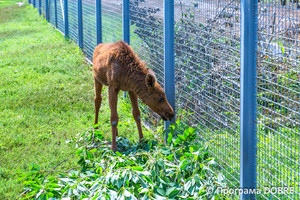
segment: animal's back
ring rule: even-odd
[[[129,84],[127,78],[135,74],[143,73],[147,73],[147,69],[142,61],[137,56],[129,45],[122,41],[120,41],[115,43],[99,44],[95,49],[93,57],[94,77],[101,83],[105,85],[119,84],[122,90],[128,90]]]

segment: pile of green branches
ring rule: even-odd
[[[66,172],[55,172],[55,169],[48,172],[41,171],[38,165],[32,164],[30,172],[25,172],[20,175],[24,185],[24,191],[20,196],[24,199],[59,199],[63,198],[70,199],[107,199],[114,200],[141,199],[145,200],[149,199],[211,199],[214,197],[218,200],[217,187],[225,186],[224,181],[224,176],[214,171],[215,160],[208,155],[207,148],[201,146],[197,141],[195,129],[191,128],[186,129],[183,134],[173,137],[176,134],[172,125],[167,143],[166,145],[158,139],[136,144],[123,137],[118,138],[117,143],[119,151],[114,152],[108,147],[109,143],[104,141],[101,131],[91,129],[81,134],[69,144],[76,145],[80,168],[74,168]]]

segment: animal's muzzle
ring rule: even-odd
[[[165,121],[171,121],[174,117],[174,112],[170,113],[166,113],[160,117]]]

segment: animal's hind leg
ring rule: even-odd
[[[129,92],[129,94],[132,106],[132,113],[137,125],[139,134],[139,142],[142,142],[143,136],[142,130],[141,123],[140,111],[138,105],[138,99],[136,94],[132,92]]]
[[[117,150],[116,140],[117,132],[118,119],[117,106],[118,94],[119,90],[111,87],[109,87],[109,104],[111,112],[111,117],[112,135],[112,148],[113,150]]]
[[[101,94],[102,90],[102,86],[104,86],[96,80],[97,79],[94,79],[95,95],[95,124],[99,123],[98,122],[99,109],[100,109],[102,98]],[[96,128],[98,128],[97,126]]]

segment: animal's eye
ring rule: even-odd
[[[164,98],[162,97],[160,98],[159,99],[159,103],[162,103],[164,100]]]

